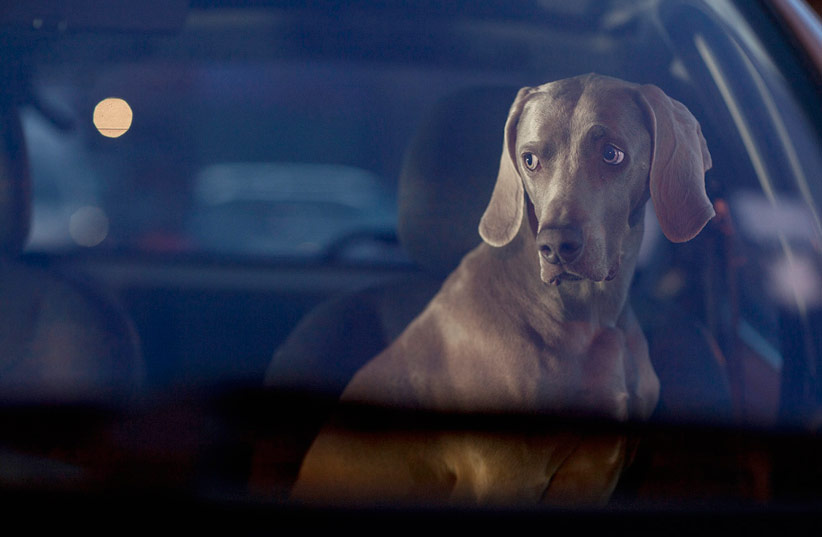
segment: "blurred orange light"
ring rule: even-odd
[[[111,138],[116,138],[128,131],[132,123],[133,115],[132,109],[125,100],[118,98],[106,98],[98,103],[95,108],[93,114],[93,122],[95,126],[102,135]]]

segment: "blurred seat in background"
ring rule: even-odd
[[[60,276],[21,258],[29,230],[31,208],[29,176],[26,151],[17,108],[4,101],[0,106],[0,349],[0,401],[16,403],[86,403],[119,404],[132,398],[140,387],[144,373],[138,337],[131,321],[115,302],[90,286]]]

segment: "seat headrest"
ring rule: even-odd
[[[490,198],[496,178],[503,144],[503,134],[508,112],[519,87],[483,87],[460,91],[441,100],[422,123],[406,154],[399,182],[399,210],[398,233],[401,242],[412,259],[427,270],[440,275],[448,274],[457,266],[464,255],[481,241],[478,231],[478,224]]]
[[[15,108],[0,106],[0,257],[15,257],[21,253],[28,237],[30,222],[30,183],[26,150],[20,120]]]

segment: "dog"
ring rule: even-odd
[[[466,256],[428,305],[393,344],[359,370],[344,391],[341,401],[451,413],[551,412],[560,415],[585,415],[615,420],[648,419],[658,401],[659,383],[648,356],[647,343],[627,297],[643,236],[645,204],[651,198],[663,234],[674,243],[693,239],[716,213],[705,191],[704,176],[712,161],[699,124],[687,108],[654,85],[640,85],[594,73],[521,89],[509,110],[496,186],[478,227],[482,242]],[[320,432],[304,460],[291,498],[307,500],[444,500],[474,503],[537,502],[607,502],[632,454],[626,435],[587,437],[563,433],[503,435],[465,431],[441,431],[430,434],[351,429],[333,419]]]

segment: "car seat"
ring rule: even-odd
[[[130,320],[115,302],[89,286],[62,276],[21,256],[29,232],[31,211],[30,182],[25,145],[17,108],[4,101],[0,106],[0,234],[0,346],[3,350],[0,360],[0,402],[21,403],[122,403],[134,396],[143,379],[143,366],[138,337]]]
[[[398,233],[402,245],[421,269],[418,276],[397,280],[333,299],[310,312],[275,353],[264,382],[276,390],[309,391],[318,396],[310,411],[302,411],[297,426],[257,453],[254,463],[252,485],[258,491],[278,485],[286,487],[296,476],[301,459],[338,396],[358,368],[392,342],[438,290],[445,276],[457,266],[463,255],[479,243],[478,224],[495,184],[505,120],[518,88],[492,87],[463,90],[438,102],[419,129],[406,154],[399,182],[399,212]],[[645,322],[652,358],[662,383],[660,403],[655,414],[660,418],[716,418],[730,412],[730,397],[723,367],[710,337],[698,324],[671,306],[662,307],[646,297],[635,301],[638,317]]]
[[[319,391],[336,398],[357,369],[394,339],[421,310],[438,290],[443,280],[459,263],[463,255],[479,243],[477,226],[494,184],[502,141],[502,126],[516,91],[506,88],[483,88],[467,91],[444,99],[421,125],[405,156],[399,181],[398,233],[401,244],[410,257],[421,269],[418,275],[393,281],[332,300],[319,306],[305,317],[275,354],[267,373],[266,384],[272,386]]]

